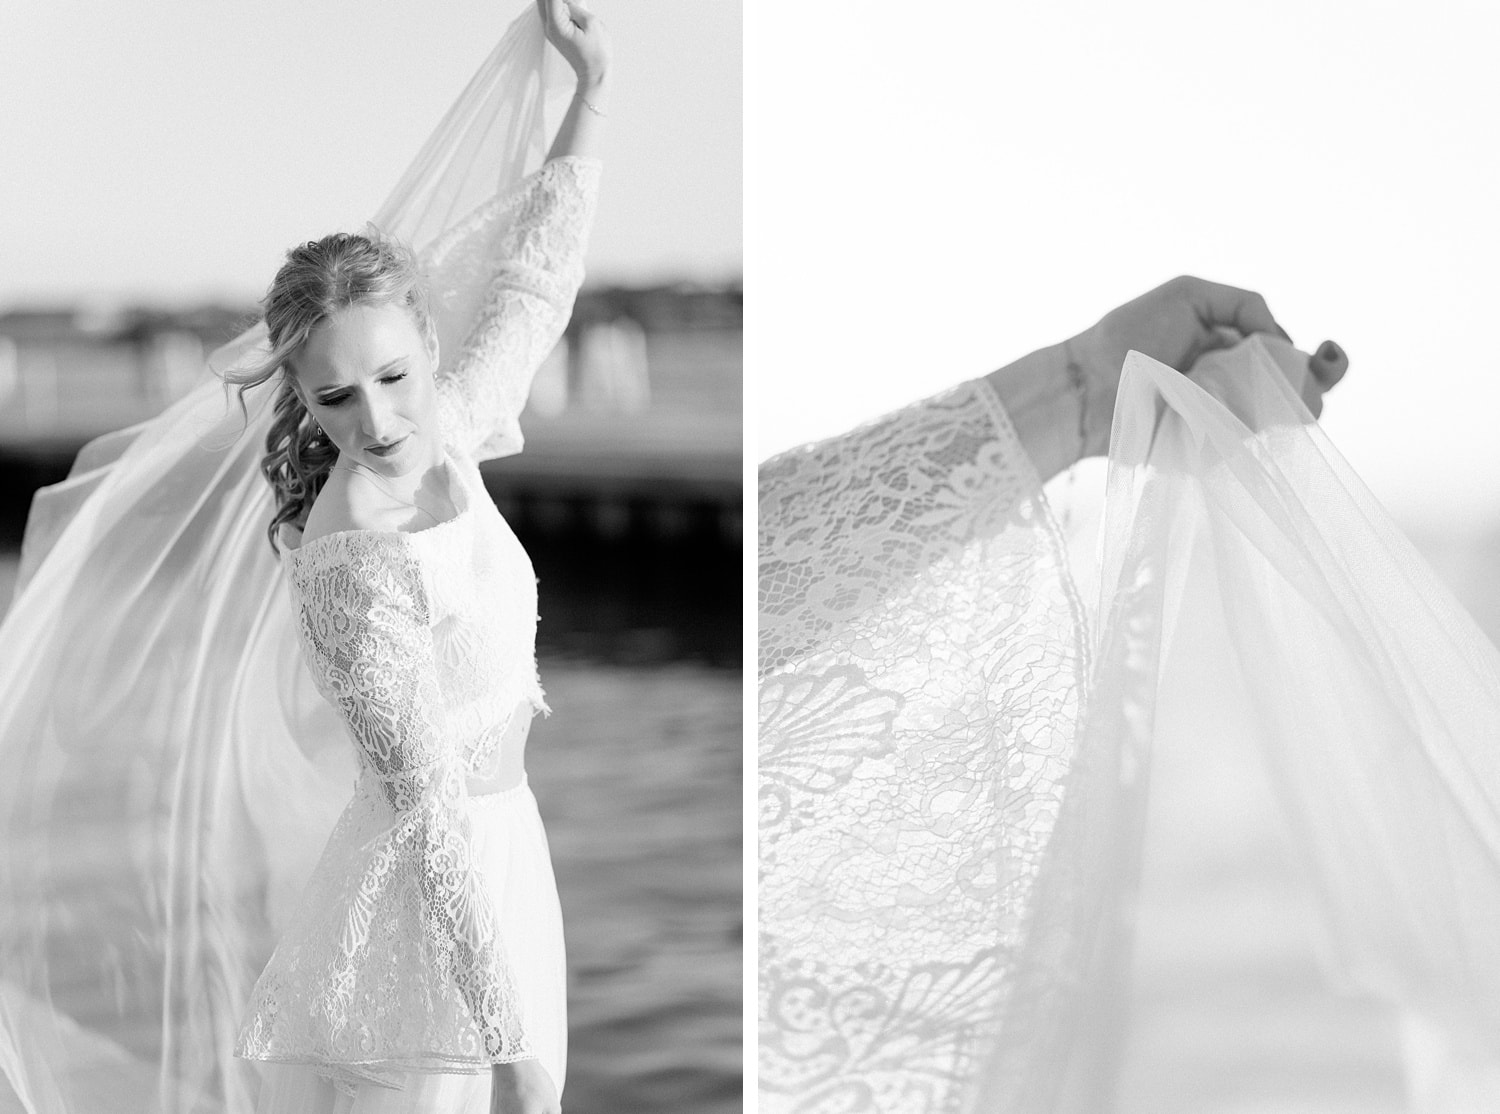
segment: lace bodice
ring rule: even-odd
[[[437,298],[458,299],[453,291],[477,284],[486,298],[468,307],[446,306],[440,321],[459,315],[474,324],[456,359],[443,361],[438,383],[455,517],[423,532],[344,530],[287,549],[284,560],[306,661],[321,694],[340,712],[359,759],[356,789],[315,871],[301,907],[256,985],[236,1050],[241,1057],[318,1063],[335,1075],[382,1080],[401,1070],[468,1070],[534,1056],[492,900],[476,876],[471,838],[471,786],[495,787],[520,769],[518,727],[544,705],[535,667],[536,590],[531,563],[485,492],[473,455],[493,456],[520,449],[518,417],[535,370],[565,325],[582,273],[582,255],[598,177],[597,161],[572,158],[551,161],[512,192],[483,207],[424,256]],[[486,285],[473,272],[487,265],[495,274]]]
[[[1081,612],[1063,584],[1063,554],[1032,467],[992,391],[975,381],[835,438],[782,455],[761,467],[759,513],[761,1110],[957,1111],[990,1048],[1018,953],[1032,889],[1059,807],[1083,667]]]

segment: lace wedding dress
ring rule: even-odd
[[[494,258],[501,261],[473,334],[457,363],[437,376],[456,516],[421,532],[341,531],[284,549],[303,648],[320,692],[341,712],[358,752],[356,792],[336,826],[290,927],[254,988],[236,1053],[250,1059],[311,1064],[352,1091],[361,1079],[413,1093],[408,1110],[433,1109],[412,1073],[481,1071],[471,1102],[443,1109],[487,1111],[488,1065],[538,1057],[561,1091],[566,1049],[565,982],[561,916],[541,824],[520,766],[526,721],[544,705],[535,667],[536,588],[530,561],[486,495],[473,455],[496,456],[520,449],[517,419],[536,368],[560,337],[582,277],[582,256],[597,189],[596,160],[554,159],[495,205],[515,211]],[[263,1109],[304,1109],[286,1098],[286,1073],[279,1073]],[[474,224],[492,224],[493,213],[481,208]]]
[[[441,345],[438,389],[455,517],[416,534],[351,531],[307,541],[284,531],[279,561],[264,539],[273,501],[257,466],[272,413],[273,387],[249,391],[243,409],[215,375],[156,419],[87,445],[67,482],[38,493],[29,519],[19,588],[0,635],[0,1073],[28,1112],[96,1111],[488,1111],[490,1064],[536,1057],[562,1090],[566,1051],[562,932],[546,841],[521,764],[527,723],[543,702],[535,665],[536,592],[530,562],[484,492],[476,462],[520,450],[519,416],[536,368],[563,331],[578,287],[600,170],[594,159],[543,159],[556,83],[536,8],[527,3],[377,215],[374,224],[417,249]],[[263,325],[214,355],[220,371],[264,357]]]
[[[1312,421],[1291,384],[1305,374],[1305,356],[1258,336],[1181,374],[1133,352],[1122,373],[1100,547],[1098,608],[1083,607],[1062,538],[1004,408],[985,381],[968,383],[837,438],[785,454],[762,466],[760,504],[760,1071],[762,1111],[1098,1113],[1109,1110],[1128,1019],[1130,924],[1152,747],[1208,729],[1235,735],[1264,759],[1324,921],[1330,983],[1384,999],[1404,1028],[1412,1110],[1432,1114],[1494,1109],[1500,1091],[1500,749],[1500,656],[1430,573]]]

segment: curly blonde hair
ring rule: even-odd
[[[350,306],[399,304],[408,310],[425,337],[432,338],[432,325],[425,287],[414,253],[403,244],[371,229],[365,233],[337,233],[292,248],[261,303],[271,351],[263,362],[227,377],[230,384],[238,387],[242,401],[245,392],[279,376],[280,381],[260,469],[275,492],[278,507],[266,531],[274,552],[279,550],[277,538],[282,523],[302,524],[337,459],[338,451],[311,416],[294,389],[291,361],[315,329],[337,311]]]

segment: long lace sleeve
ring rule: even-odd
[[[492,903],[476,880],[462,760],[454,740],[445,729],[443,700],[438,684],[422,569],[404,536],[360,532],[320,538],[317,553],[304,557],[294,581],[299,598],[301,639],[319,687],[342,713],[368,779],[373,777],[395,818],[386,841],[391,859],[377,879],[360,882],[364,894],[403,870],[414,875],[421,904],[422,947],[435,971],[446,974],[468,1012],[467,1024],[448,1037],[451,1047],[422,1051],[448,1061],[501,1063],[532,1057]],[[341,950],[347,955],[368,944],[346,928]],[[444,1039],[442,1025],[422,1037],[428,1041]],[[368,1024],[368,1019],[342,1018],[345,1023]]]
[[[513,454],[523,447],[518,420],[538,367],[562,335],[584,275],[583,261],[597,195],[601,164],[596,160],[572,156],[550,160],[511,191],[480,208],[425,255],[439,324],[443,359],[438,376],[440,412],[450,441],[478,460]]]
[[[935,396],[844,435],[776,457],[759,471],[761,1110],[958,1111],[989,1046],[1021,942],[1033,886],[1060,802],[1083,666],[1081,615],[1066,584],[1060,540],[1042,501],[1040,484],[999,401],[981,380]]]

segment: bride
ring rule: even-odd
[[[1125,1035],[1134,894],[1152,749],[1214,733],[1255,749],[1268,769],[1322,919],[1331,979],[1388,1003],[1401,1032],[1412,1108],[1430,1114],[1492,1109],[1500,1093],[1500,982],[1493,925],[1500,914],[1500,658],[1407,543],[1313,422],[1323,395],[1348,369],[1337,344],[1297,353],[1257,295],[1184,277],[1117,308],[1084,333],[842,435],[780,455],[761,466],[759,514],[760,1072],[762,1110],[954,1111],[1095,1114],[1112,1108]],[[1108,452],[1110,464],[1092,608],[1041,486],[1082,456]]]
[[[223,353],[222,377],[239,390],[237,405],[210,383],[153,421],[87,446],[68,482],[37,497],[4,644],[29,654],[4,663],[0,745],[13,776],[2,797],[0,1065],[29,1111],[81,1109],[556,1112],[565,1074],[566,1036],[562,924],[546,843],[522,764],[528,720],[545,707],[535,665],[536,584],[526,555],[487,497],[476,462],[520,451],[519,417],[535,370],[563,332],[578,287],[597,188],[609,52],[602,23],[574,0],[544,0],[516,21],[367,233],[331,235],[292,249],[264,301],[264,323]],[[539,169],[529,173],[549,92],[543,35],[574,73],[574,92]],[[121,881],[107,895],[78,893],[79,859]],[[79,806],[105,784],[114,790],[90,818]]]

